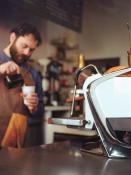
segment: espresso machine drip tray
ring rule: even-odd
[[[85,118],[83,117],[73,117],[71,118],[52,118],[51,121],[52,124],[65,125],[69,126],[84,127],[84,126],[86,123]]]

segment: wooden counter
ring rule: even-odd
[[[112,160],[105,157],[89,154],[81,153],[81,151],[77,148],[67,145],[69,144],[64,144],[64,149],[62,144],[58,145],[60,146],[56,145],[44,145],[41,147],[32,148],[28,149],[4,149],[0,150],[0,174],[3,175],[130,175],[131,173],[131,159],[127,160],[117,159]]]

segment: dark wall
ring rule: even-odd
[[[0,5],[0,24],[8,27],[9,25],[9,27],[14,25],[15,24],[22,22],[28,22],[32,23],[36,25],[39,25],[41,22],[41,18],[34,14],[33,12],[23,8],[22,5],[16,5],[11,2],[11,0],[1,0]]]
[[[81,31],[82,23],[83,1],[85,0],[39,0],[7,0],[3,1],[3,0],[0,3],[0,13],[1,19],[6,21],[7,20],[12,22],[12,21],[16,22],[23,21],[29,21],[35,23],[39,23],[40,20],[44,18],[47,18],[45,19],[50,20],[60,25],[64,26],[78,32],[79,32]]]

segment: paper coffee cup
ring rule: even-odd
[[[33,85],[34,86],[29,86],[23,85],[22,90],[22,91],[24,98],[24,103],[26,106],[27,102],[26,98],[30,95],[35,92],[35,86]]]

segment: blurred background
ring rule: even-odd
[[[127,1],[119,0],[72,0],[29,0],[0,0],[0,47],[3,48],[7,45],[10,29],[15,25],[21,22],[29,22],[36,25],[41,34],[43,41],[42,45],[35,51],[30,61],[41,74],[43,81],[43,89],[44,101],[46,106],[45,110],[48,115],[55,116],[64,115],[62,111],[66,112],[70,109],[67,100],[69,98],[74,85],[74,75],[75,71],[79,66],[81,55],[83,58],[84,62],[83,66],[87,64],[92,63],[97,66],[101,73],[104,73],[109,67],[120,65],[128,65],[128,56],[127,51],[130,51],[130,34],[131,12],[131,0],[125,0]],[[63,106],[60,108],[50,108],[50,106]],[[54,114],[51,112],[55,110]],[[65,108],[66,104],[68,108]]]

